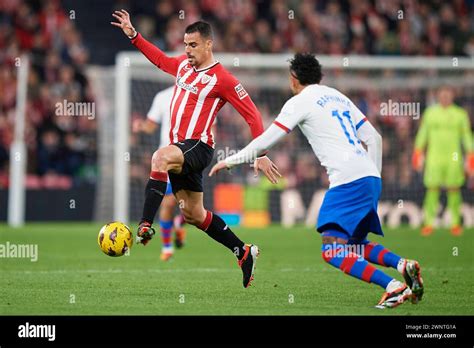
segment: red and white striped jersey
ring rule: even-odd
[[[243,117],[250,127],[253,139],[263,133],[263,125],[260,113],[248,94],[237,79],[218,62],[201,69],[196,69],[189,64],[186,55],[175,57],[168,57],[158,48],[139,35],[131,41],[150,61],[163,71],[176,77],[176,83],[170,107],[171,120],[170,125],[170,143],[174,143],[188,139],[198,139],[214,148],[214,139],[211,129],[218,112],[226,102],[230,103]]]

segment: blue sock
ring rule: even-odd
[[[160,220],[159,225],[160,223],[160,228],[162,241],[164,249],[165,248],[169,248],[172,246],[171,237],[171,232],[173,225],[173,220],[167,221]]]
[[[335,242],[331,244],[322,244],[322,256],[324,260],[333,266],[342,270],[343,272],[361,280],[371,283],[375,283],[385,289],[393,278],[371,265],[360,255],[354,252],[356,245],[340,244]]]
[[[387,249],[382,245],[374,242],[369,242],[365,244],[361,244],[364,246],[364,252],[363,254],[365,259],[373,263],[396,269],[398,264],[401,259],[401,257],[395,254]]]

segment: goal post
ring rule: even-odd
[[[16,106],[14,129],[14,138],[10,150],[9,192],[8,199],[8,224],[12,227],[21,227],[25,221],[25,198],[26,192],[25,183],[27,156],[27,152],[25,142],[25,123],[29,64],[29,56],[23,55],[16,60],[17,72],[17,83]]]
[[[125,53],[121,53],[116,56],[115,75],[115,128],[114,147],[115,151],[114,156],[114,182],[113,219],[116,221],[128,222],[129,216],[128,210],[129,208],[129,163],[130,159],[129,144],[130,116],[130,61],[129,54]]]

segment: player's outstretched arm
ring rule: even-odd
[[[210,171],[209,176],[211,176],[223,169],[229,169],[234,166],[244,163],[249,163],[254,162],[254,168],[256,175],[260,169],[269,180],[269,181],[275,184],[278,182],[278,178],[282,177],[278,170],[277,166],[270,160],[266,156],[257,158],[258,154],[269,149],[281,139],[287,133],[273,123],[265,132],[256,138],[243,149],[236,154],[225,159],[217,163]]]
[[[239,81],[230,73],[224,73],[219,89],[219,93],[223,99],[231,104],[245,120],[249,126],[252,136],[254,139],[263,133],[264,130],[262,118],[261,114],[253,102],[250,96]]]
[[[425,111],[424,115],[422,117],[420,126],[415,139],[414,150],[412,156],[412,166],[415,171],[419,172],[423,169],[424,155],[424,150],[426,146],[428,141],[429,121],[429,111]]]
[[[141,34],[136,31],[131,22],[129,13],[122,9],[122,10],[113,12],[112,16],[116,18],[119,22],[111,22],[111,24],[122,29],[125,34],[131,40],[132,44],[140,50],[147,58],[152,63],[165,72],[175,76],[177,72],[180,63],[185,57],[184,55],[177,58],[173,57],[169,57],[157,47],[152,44],[141,36]]]
[[[111,22],[111,24],[122,29],[125,35],[131,39],[137,36],[137,33],[131,22],[129,13],[122,9],[120,11],[116,11],[111,15],[114,17],[119,21],[117,22]]]
[[[465,165],[466,171],[469,176],[474,176],[474,148],[470,122],[468,114],[464,113],[462,120],[461,133],[462,131],[462,140],[466,156]]]

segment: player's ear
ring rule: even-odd
[[[208,50],[212,50],[213,45],[213,41],[210,39],[209,38],[206,42],[206,47]]]
[[[289,75],[289,79],[290,87],[293,91],[295,87],[295,84],[296,80],[294,76],[290,73]]]

